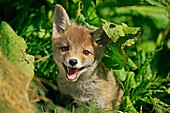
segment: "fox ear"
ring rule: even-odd
[[[52,33],[53,37],[56,36],[58,36],[62,34],[70,25],[70,21],[68,15],[65,10],[61,5],[57,4],[55,5],[54,16],[53,29]]]
[[[92,32],[92,40],[96,42],[97,44],[101,46],[106,47],[112,42],[111,39],[110,39],[102,28],[100,28]]]

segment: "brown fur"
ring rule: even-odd
[[[60,5],[56,5],[54,16],[53,33],[53,55],[59,69],[58,82],[59,90],[64,94],[72,96],[76,100],[88,103],[92,101],[96,103],[100,108],[107,109],[117,109],[120,104],[122,95],[123,95],[123,91],[121,86],[119,82],[111,70],[107,69],[104,65],[100,63],[102,58],[104,54],[105,48],[110,44],[110,40],[102,29],[99,29],[95,31],[92,31],[84,27],[85,26],[75,25],[71,26],[69,20],[68,16],[65,11]],[[67,67],[78,68],[79,70],[82,66],[84,68],[77,72],[77,79],[71,80],[66,79],[67,71],[63,64]],[[77,63],[74,67],[69,64],[70,59],[76,59]],[[60,50],[63,47],[68,47],[69,49],[65,51]],[[82,52],[87,49],[90,53],[87,55]]]

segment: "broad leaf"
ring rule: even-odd
[[[126,71],[127,75],[124,85],[125,91],[126,93],[130,93],[128,92],[132,89],[130,88],[135,88],[136,87],[136,83],[134,77],[135,77],[135,73],[133,72],[127,72]]]
[[[138,27],[129,27],[125,24],[119,25],[114,24],[114,23],[109,22],[105,20],[103,20],[104,23],[102,27],[106,33],[107,35],[113,42],[106,50],[105,57],[104,55],[103,61],[106,66],[113,69],[119,69],[123,68],[126,64],[128,60],[128,57],[125,52],[124,49],[125,46],[130,46],[135,43],[139,36],[140,32],[140,28]]]
[[[123,68],[119,70],[113,70],[115,75],[122,81],[126,81],[125,80],[127,76],[127,74],[124,68]]]

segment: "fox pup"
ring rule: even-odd
[[[69,18],[65,10],[60,4],[55,5],[54,18],[52,38],[52,46],[54,59],[57,64],[59,70],[58,81],[58,86],[61,93],[72,96],[75,100],[86,103],[92,102],[96,103],[98,107],[105,109],[117,109],[120,104],[122,95],[123,95],[123,91],[121,86],[119,82],[115,77],[112,71],[106,68],[101,62],[106,47],[112,42],[101,28],[94,31],[92,31],[85,27],[81,25],[71,25]]]

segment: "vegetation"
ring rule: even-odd
[[[27,74],[32,76],[33,72],[32,73],[33,65],[25,65],[25,64],[33,61],[33,55],[35,62],[34,60],[35,73],[29,89],[30,102],[34,103],[41,112],[46,112],[51,113],[56,112],[59,110],[68,112],[65,108],[69,109],[73,113],[76,107],[75,102],[68,98],[64,101],[60,98],[61,96],[57,89],[57,67],[53,60],[51,42],[53,16],[54,4],[61,4],[67,11],[71,19],[77,23],[83,24],[91,29],[98,27],[103,28],[108,36],[113,40],[113,43],[109,46],[103,59],[103,63],[108,67],[112,69],[121,81],[125,92],[120,110],[124,112],[133,113],[138,112],[142,113],[146,112],[155,113],[166,113],[170,112],[170,59],[170,19],[170,0],[62,0],[28,0],[30,1],[22,0],[0,0],[0,17],[1,21],[0,32],[0,48],[1,52],[6,53],[7,58],[13,62],[24,62],[23,67],[31,70],[26,70]],[[97,112],[93,104],[89,107],[83,106],[89,110],[83,112]],[[12,31],[6,30],[5,25],[3,21],[5,21],[14,29],[15,33]],[[15,38],[8,38],[9,43],[4,43],[7,37],[11,37],[10,36]],[[26,53],[31,54],[28,57]],[[28,47],[26,50],[26,43]],[[3,52],[7,50],[9,52]],[[1,102],[0,104],[0,110],[1,108]],[[6,33],[4,37],[4,32]]]

